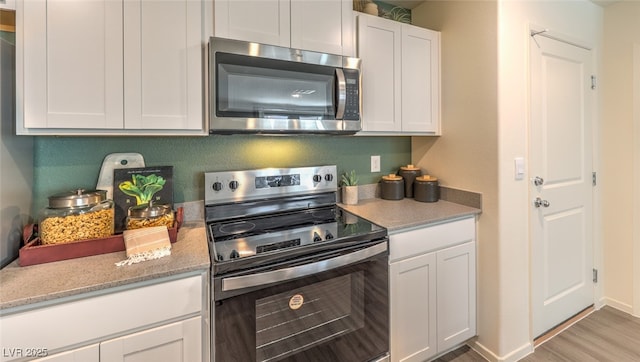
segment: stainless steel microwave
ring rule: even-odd
[[[361,59],[248,42],[212,37],[209,44],[210,103],[210,133],[219,134],[246,133],[289,134],[310,133],[353,134],[361,129]]]

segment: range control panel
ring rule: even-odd
[[[205,172],[205,205],[211,205],[225,203],[301,194],[308,194],[318,192],[337,192],[337,168],[334,164],[329,166],[320,166],[293,168],[272,168],[253,170],[210,172]]]

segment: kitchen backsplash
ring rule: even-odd
[[[354,168],[360,179],[360,184],[375,184],[382,175],[397,171],[400,166],[411,162],[411,137],[313,136],[275,136],[235,135],[231,136],[214,135],[206,137],[36,137],[34,148],[34,184],[33,207],[34,213],[47,205],[48,195],[77,188],[95,188],[102,161],[107,154],[121,152],[135,152],[143,154],[147,166],[174,166],[174,201],[178,203],[195,201],[204,199],[204,172],[255,168],[305,166],[324,164],[337,164],[339,174]],[[370,155],[381,155],[381,172],[370,173]]]

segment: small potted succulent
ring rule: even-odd
[[[354,205],[358,203],[358,178],[354,169],[342,175],[342,203],[349,205]]]

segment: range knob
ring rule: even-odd
[[[331,182],[334,178],[335,177],[331,174],[326,174],[325,176],[325,180],[329,182]]]
[[[334,238],[333,234],[329,231],[327,230],[326,229],[325,240],[329,240]]]
[[[235,181],[230,181],[229,184],[229,188],[232,190],[236,190],[239,186],[239,185],[238,181],[237,181],[233,180]]]
[[[313,176],[313,181],[316,182],[321,182],[322,180],[322,176],[318,174],[317,174]]]
[[[322,241],[322,239],[318,233],[316,232],[314,232],[313,240],[314,242],[318,242]]]
[[[212,187],[214,191],[221,191],[223,186],[221,182],[220,182],[217,181],[213,183]]]
[[[241,257],[240,256],[238,252],[234,249],[235,250],[232,250],[229,257],[231,258],[229,259],[233,259]]]

